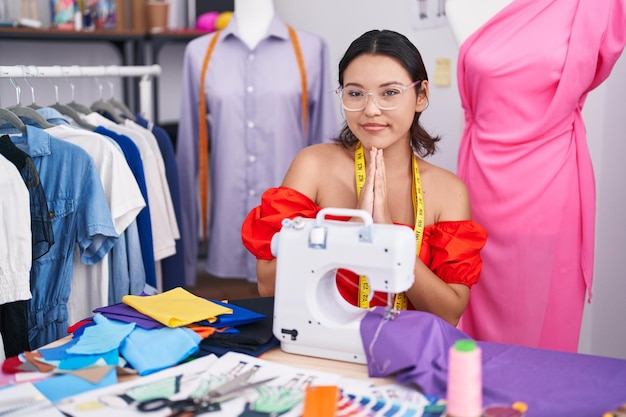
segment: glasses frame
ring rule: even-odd
[[[367,93],[364,95],[365,99],[365,103],[363,107],[358,109],[350,108],[346,107],[343,101],[343,97],[344,87],[340,85],[335,91],[339,98],[343,109],[347,111],[356,112],[365,110],[367,108],[368,100],[368,96],[372,95],[373,98],[372,101],[377,108],[382,111],[389,111],[397,109],[400,105],[391,108],[387,107],[381,107],[377,101],[375,93],[370,91],[364,90]],[[393,85],[393,87],[399,88],[403,93],[407,90],[411,88],[421,84],[424,80],[418,80],[406,85]]]

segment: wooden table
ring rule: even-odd
[[[288,366],[325,372],[338,374],[344,377],[363,380],[369,380],[375,385],[389,384],[395,382],[395,379],[390,377],[384,378],[375,378],[369,377],[366,365],[362,364],[313,357],[289,353],[285,352],[279,348],[275,348],[260,356],[261,359],[277,363]]]

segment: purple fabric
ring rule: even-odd
[[[145,329],[159,329],[165,326],[152,318],[141,313],[129,305],[123,303],[119,303],[108,306],[100,307],[93,310],[96,313],[100,313],[107,318],[130,323],[135,323],[136,325]]]
[[[482,349],[483,405],[524,401],[529,407],[526,417],[552,417],[557,416],[580,417],[598,416],[626,402],[626,360],[487,342],[477,341],[478,346]],[[412,383],[421,387],[426,394],[446,397],[448,350],[456,340],[471,337],[432,314],[416,311],[402,311],[396,319],[380,324],[385,312],[385,307],[377,307],[365,315],[361,323],[361,335],[367,357],[369,374],[372,378],[394,375],[400,383]]]

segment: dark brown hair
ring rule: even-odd
[[[394,59],[407,70],[413,81],[429,79],[420,53],[410,40],[403,35],[394,31],[386,30],[372,30],[365,33],[351,43],[339,63],[338,71],[339,85],[343,87],[343,77],[345,69],[357,57],[367,54],[387,56]],[[416,113],[410,129],[410,141],[412,149],[418,156],[425,157],[433,154],[437,151],[436,144],[441,138],[437,136],[432,136],[420,125],[419,120],[421,113]],[[345,123],[336,141],[347,148],[354,146],[359,140]],[[413,87],[417,89],[417,94],[425,94],[425,90],[421,89],[421,83]]]

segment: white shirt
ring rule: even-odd
[[[84,120],[94,125],[100,125],[114,132],[129,137],[136,145],[140,153],[144,169],[148,198],[148,204],[150,208],[152,230],[153,234],[154,257],[156,261],[169,257],[176,253],[175,242],[180,236],[174,212],[173,204],[166,177],[163,158],[158,147],[158,143],[152,133],[138,125],[123,126],[112,121],[95,112],[83,116]]]
[[[58,125],[45,131],[53,136],[81,147],[92,157],[98,170],[109,207],[116,232],[121,235],[146,204],[136,180],[121,150],[108,138],[95,132],[63,125]],[[74,257],[73,274],[70,296],[67,305],[69,322],[73,323],[90,316],[95,308],[108,305],[109,291],[109,263],[108,255],[96,264],[88,265],[80,261],[80,257]]]
[[[0,304],[17,301],[31,299],[32,295],[30,291],[30,270],[32,263],[32,247],[29,191],[15,165],[0,154],[0,207]]]

